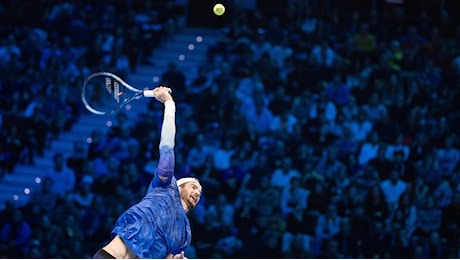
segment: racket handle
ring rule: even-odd
[[[154,95],[154,91],[152,90],[144,90],[143,92],[143,96],[146,97],[155,97]]]

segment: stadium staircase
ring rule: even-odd
[[[106,116],[94,115],[85,111],[69,131],[61,133],[58,139],[52,142],[41,157],[36,156],[34,165],[22,164],[18,164],[12,173],[6,175],[0,182],[0,210],[4,208],[5,202],[12,199],[16,206],[23,206],[27,204],[29,197],[33,194],[33,190],[39,188],[42,179],[47,170],[52,169],[53,165],[52,158],[55,153],[59,152],[63,154],[65,159],[72,154],[74,141],[79,140],[86,140],[94,129],[99,129],[105,132],[109,129],[107,123],[116,119],[114,115]],[[196,75],[198,66],[206,62],[206,57],[207,47],[215,42],[221,32],[219,29],[211,28],[192,28],[184,26],[176,33],[163,41],[150,58],[154,65],[140,65],[135,73],[128,76],[125,80],[132,85],[140,88],[147,87],[152,87],[156,85],[153,80],[156,76],[159,79],[170,61],[177,61],[179,69],[183,70],[188,80],[193,79]],[[132,110],[129,111],[130,117],[138,119],[137,116],[146,111],[149,100],[145,99],[141,99],[132,104]],[[202,41],[196,40],[201,36]]]

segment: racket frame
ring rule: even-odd
[[[129,84],[122,79],[118,76],[110,72],[101,71],[103,72],[97,72],[92,74],[85,78],[81,91],[81,98],[84,105],[91,113],[98,115],[104,115],[116,113],[118,111],[125,105],[135,99],[142,97],[154,97],[154,93],[153,90],[141,90],[134,87]],[[92,78],[99,77],[101,76],[108,77],[115,80],[116,82],[132,92],[134,95],[126,99],[126,92],[122,93],[124,97],[121,101],[117,100],[118,106],[114,109],[110,111],[101,111],[96,109],[90,105],[86,98],[86,88]],[[114,95],[115,101],[117,99]]]

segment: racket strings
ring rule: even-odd
[[[85,79],[82,90],[82,99],[85,106],[92,113],[101,115],[113,113],[117,111],[125,105],[135,99],[143,97],[143,91],[132,87],[117,76],[111,73],[105,72],[100,72],[91,75]]]
[[[105,86],[108,93],[113,95],[113,99],[118,103],[120,103],[120,96],[121,96],[125,93],[125,89],[122,90],[124,91],[120,91],[120,86],[119,82],[114,79],[110,78],[111,77],[106,77],[105,80]]]

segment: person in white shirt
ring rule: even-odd
[[[379,141],[380,141],[378,133],[376,131],[372,131],[370,134],[370,140],[367,142],[363,143],[363,144],[360,149],[358,156],[358,160],[360,165],[365,165],[372,159],[377,157],[378,151],[380,147],[381,146]]]
[[[391,212],[395,209],[398,203],[400,196],[407,190],[408,184],[404,181],[400,179],[400,175],[399,171],[395,168],[390,173],[390,174],[389,178],[384,180],[380,182],[380,186],[384,195],[385,200],[387,203]]]
[[[366,141],[369,134],[372,130],[373,128],[373,124],[369,119],[368,121],[366,112],[361,109],[359,111],[357,116],[346,123],[349,128],[352,132],[353,140],[360,142],[362,142]]]
[[[311,65],[315,65],[326,68],[332,68],[336,61],[338,56],[336,52],[330,47],[328,42],[327,40],[323,40],[322,42],[318,44],[314,47],[313,48],[310,54],[310,61]]]
[[[272,174],[271,179],[271,185],[276,188],[277,188],[281,191],[286,188],[290,189],[291,185],[291,179],[295,177],[300,177],[300,173],[295,169],[293,167],[292,159],[288,157],[284,157],[280,162],[280,166],[276,169],[274,171]]]

